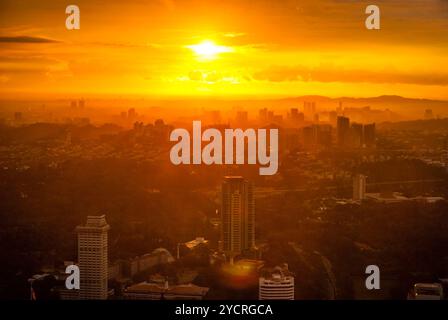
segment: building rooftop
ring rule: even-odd
[[[187,248],[192,249],[201,244],[208,244],[209,241],[202,237],[198,237],[192,241],[186,242],[184,244]]]
[[[287,265],[286,264],[282,266],[277,266],[273,268],[267,268],[262,270],[262,274],[261,278],[266,280],[277,281],[281,281],[287,278],[290,278],[294,276],[289,270]]]
[[[84,230],[107,230],[109,229],[109,225],[107,224],[106,217],[105,215],[100,215],[98,216],[89,216],[88,215],[86,224],[84,225],[77,226],[77,231]]]

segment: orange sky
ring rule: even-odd
[[[48,0],[32,1],[0,0],[0,93],[5,97],[84,95],[142,95],[156,97],[200,96],[241,97],[295,96],[309,94],[332,96],[375,96],[385,94],[394,94],[410,97],[448,99],[448,0],[357,1],[353,0],[218,1],[180,0],[72,1]],[[381,10],[381,30],[371,31],[364,28],[365,9],[368,4],[377,4]],[[81,9],[81,30],[68,31],[65,27],[65,6],[76,3]],[[201,43],[208,39],[221,48],[216,55],[206,56],[196,53],[193,46]]]

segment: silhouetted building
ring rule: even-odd
[[[376,136],[376,128],[375,123],[370,124],[364,125],[363,136],[363,145],[367,147],[373,147],[375,146]]]
[[[349,132],[350,126],[350,122],[349,118],[341,116],[340,115],[337,119],[337,141],[339,146],[346,146],[348,141]]]
[[[226,176],[222,185],[222,239],[224,252],[229,255],[231,259],[235,256],[254,247],[255,237],[255,210],[252,184],[240,176]]]
[[[297,118],[299,113],[298,108],[291,108],[290,111],[290,117],[293,119]]]
[[[291,108],[290,110],[289,117],[291,121],[295,124],[299,124],[304,122],[304,114],[300,112],[299,112],[298,108]]]
[[[354,148],[358,148],[362,146],[363,138],[363,125],[361,124],[356,123],[352,123],[348,137],[348,144],[349,146]]]
[[[304,127],[302,131],[303,133],[303,138],[304,146],[308,148],[311,147],[327,147],[331,146],[332,142],[332,129],[330,125],[311,125],[313,126]]]

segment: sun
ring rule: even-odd
[[[211,60],[216,58],[218,54],[222,53],[231,52],[233,51],[230,47],[222,46],[216,44],[212,41],[208,40],[205,40],[200,43],[195,45],[186,46],[190,49],[200,58],[203,59]]]

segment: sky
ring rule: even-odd
[[[448,99],[448,0],[373,0],[369,1],[345,0],[249,0],[130,0],[124,1],[64,0],[0,0],[0,93],[3,97],[12,98],[78,95],[89,96],[145,96],[159,98],[198,97],[250,98],[283,97],[310,95],[366,97],[384,95],[397,95],[416,98]],[[381,19],[381,30],[367,30],[364,24],[367,17],[365,10],[370,3],[380,7]],[[67,30],[65,7],[74,3],[80,7],[80,30]]]

